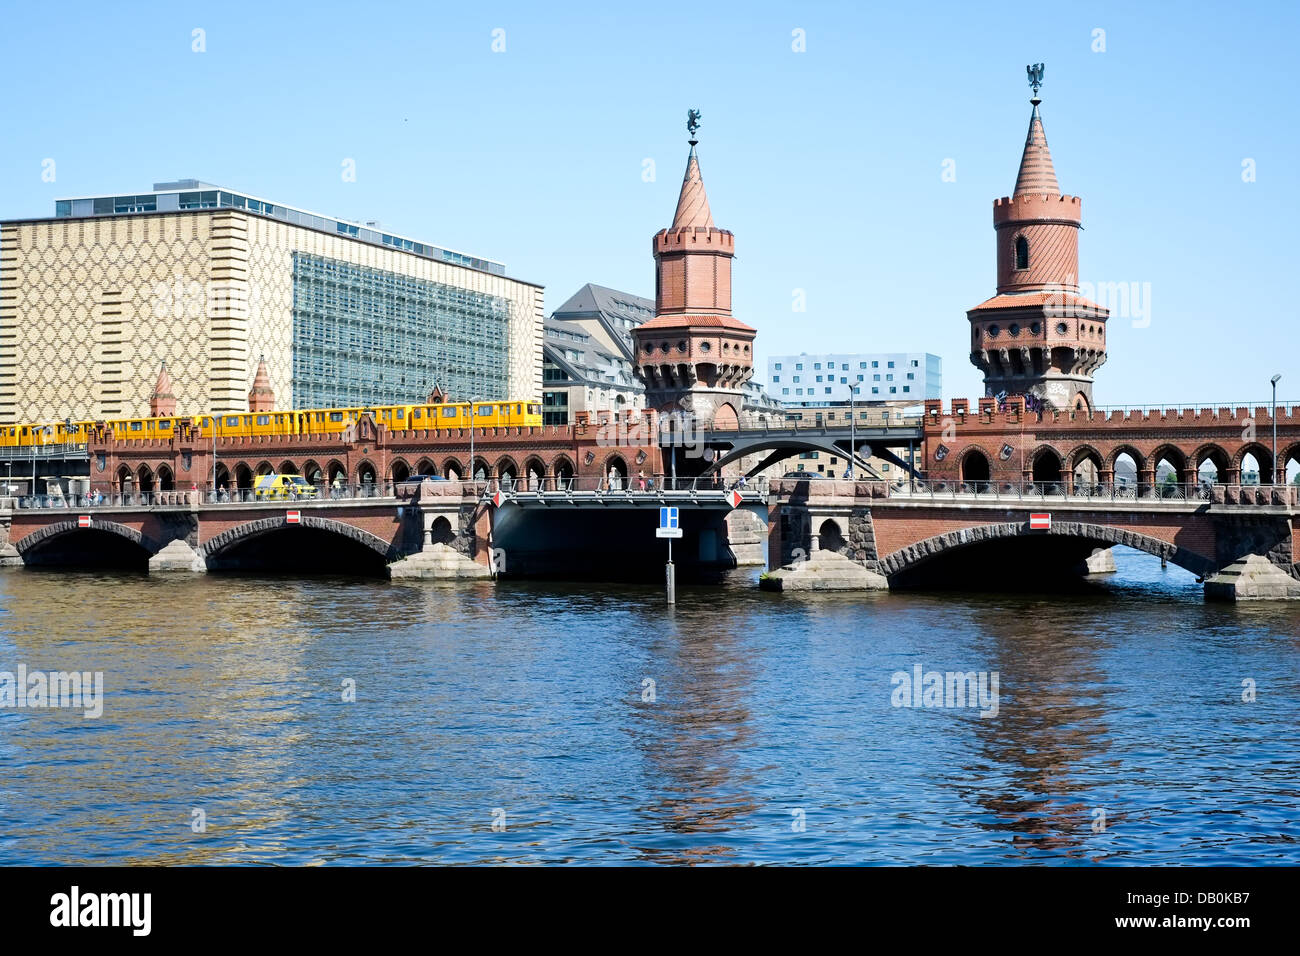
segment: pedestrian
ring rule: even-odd
[[[612,491],[617,489],[617,480],[618,474],[614,466],[611,466],[608,476],[608,482],[607,486],[608,490]]]
[[[646,491],[646,477],[644,471],[640,470],[638,475],[639,489],[642,493]]]

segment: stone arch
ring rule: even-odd
[[[968,445],[960,454],[958,460],[959,473],[962,481],[969,483],[988,483],[991,479],[991,457],[980,445]]]
[[[494,468],[494,476],[504,482],[519,477],[519,468],[511,456],[504,456],[496,461]]]
[[[473,460],[471,468],[471,478],[482,481],[488,479],[492,474],[490,465],[483,457],[476,455]]]
[[[258,464],[254,470],[256,476],[260,477],[275,473],[273,467],[268,460],[264,460]]]
[[[140,493],[147,493],[155,490],[155,481],[154,474],[147,464],[141,464],[135,474],[136,488]]]
[[[834,518],[826,518],[820,525],[818,529],[819,541],[819,549],[838,553],[845,545],[846,541],[839,523]]]
[[[414,471],[416,475],[424,477],[434,476],[438,475],[437,467],[433,461],[427,457],[423,457],[417,461]]]
[[[392,545],[371,533],[339,521],[303,512],[298,525],[290,525],[284,514],[272,516],[241,524],[212,537],[198,548],[199,557],[206,559],[215,556],[236,544],[249,538],[290,527],[307,527],[338,534],[364,545],[390,561],[399,556],[398,550]]]
[[[403,458],[397,458],[390,464],[390,475],[391,479],[394,483],[398,483],[406,481],[410,479],[412,473],[409,465]]]
[[[328,482],[331,486],[337,483],[340,485],[347,484],[349,480],[347,470],[344,464],[337,459],[331,459],[326,467],[326,477]]]
[[[735,408],[732,404],[724,402],[715,409],[712,418],[712,427],[721,430],[733,430],[739,427],[739,417]]]
[[[175,491],[175,478],[170,466],[164,464],[160,464],[156,473],[156,479],[157,491]]]
[[[218,463],[215,468],[215,480],[217,489],[224,489],[229,491],[231,478],[229,468],[223,463]]]
[[[323,469],[316,461],[310,459],[303,464],[302,473],[303,477],[310,483],[318,487],[325,484],[325,475]]]
[[[116,535],[138,546],[152,554],[158,550],[158,546],[139,531],[119,523],[93,516],[89,529],[81,527],[76,518],[41,526],[13,544],[20,555],[24,555],[41,544],[53,538],[72,532],[91,530],[102,531]]]
[[[434,544],[452,545],[457,535],[448,517],[444,515],[438,515],[431,524],[431,539]]]
[[[1278,468],[1283,482],[1289,483],[1296,480],[1296,476],[1300,476],[1300,443],[1296,443],[1278,450]],[[1294,464],[1296,468],[1292,468]]]
[[[378,479],[378,471],[373,463],[367,459],[363,459],[357,466],[355,474],[355,484],[360,485],[372,485],[376,483]]]
[[[246,463],[241,461],[236,464],[234,474],[237,489],[247,490],[253,488],[253,474],[252,470]]]
[[[1167,443],[1154,449],[1148,459],[1150,469],[1154,472],[1158,472],[1162,463],[1166,463],[1172,466],[1178,475],[1180,480],[1187,467],[1187,458],[1184,452],[1175,445]]]
[[[576,475],[576,469],[572,461],[565,455],[561,454],[554,459],[550,467],[550,474],[558,490],[564,490],[570,486]]]
[[[1063,472],[1064,466],[1061,454],[1052,445],[1041,445],[1032,452],[1029,459],[1032,481],[1037,484],[1060,484],[1064,478]]]
[[[121,492],[130,492],[134,486],[134,475],[129,466],[121,465],[118,469],[116,475],[116,480],[117,490]]]
[[[292,461],[286,460],[280,463],[277,470],[277,474],[290,475],[298,475],[299,471],[298,468]]]
[[[447,459],[443,462],[442,471],[443,476],[451,480],[463,480],[465,477],[465,471],[463,466],[457,458],[452,457]]]
[[[1217,569],[1213,559],[1187,549],[1135,531],[1082,522],[1053,521],[1049,531],[1029,530],[1027,517],[1025,521],[977,526],[933,536],[898,550],[881,561],[882,573],[892,576],[911,569],[951,550],[969,546],[993,539],[1050,535],[1074,537],[1109,545],[1122,545],[1160,557],[1199,576],[1204,576]]]

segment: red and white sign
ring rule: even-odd
[[[78,528],[90,528],[92,525],[92,518],[88,515],[80,515],[78,518]]]
[[[299,510],[286,511],[286,522],[290,524],[296,524],[301,523],[301,514]]]
[[[743,496],[738,489],[732,489],[729,496],[729,500],[732,508],[734,509],[740,506],[743,501]]]
[[[491,499],[495,507],[500,508],[503,503],[508,500],[508,496],[498,489],[493,495]]]
[[[1030,530],[1051,530],[1051,513],[1031,513],[1030,518]]]

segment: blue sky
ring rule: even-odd
[[[1149,288],[1149,319],[1111,318],[1108,362],[1096,375],[1098,404],[1267,400],[1269,375],[1282,372],[1281,396],[1300,396],[1295,283],[1300,182],[1294,43],[1300,21],[1296,4],[901,4],[884,7],[829,3],[608,4],[186,3],[112,5],[4,2],[0,51],[6,74],[0,155],[0,219],[52,214],[55,196],[147,190],[155,180],[195,177],[329,215],[379,220],[393,231],[505,262],[511,275],[545,284],[549,312],[587,280],[649,296],[654,290],[650,237],[671,220],[686,157],[685,110],[702,110],[700,161],[716,222],[737,234],[734,314],[758,328],[757,357],[793,351],[931,351],[943,356],[945,396],[978,396],[980,375],[969,363],[966,311],[992,293],[995,276],[991,202],[1011,192],[1029,115],[1025,63],[1046,62],[1043,120],[1063,192],[1082,196],[1081,280]],[[55,160],[55,183],[41,180],[45,159]],[[195,28],[204,30],[205,53],[192,52]],[[805,290],[807,312],[792,310],[796,289]],[[356,161],[356,182],[341,178],[346,159]],[[1255,161],[1256,181],[1242,182],[1246,159]],[[791,50],[796,28],[806,35],[806,51]],[[655,160],[655,181],[643,181],[644,160]],[[491,49],[497,29],[504,30],[505,52]],[[1105,52],[1094,52],[1096,28],[1104,30]],[[956,181],[941,176],[950,158]]]

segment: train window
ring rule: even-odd
[[[329,417],[330,421],[335,422],[342,422],[344,419],[344,413],[340,412],[330,412]]]
[[[256,421],[256,425],[270,425],[270,416],[264,415],[258,415]]]
[[[529,404],[528,409],[529,414],[532,415],[540,414],[540,405],[534,404]]]
[[[132,431],[141,430],[143,422],[138,421],[132,421],[130,424],[130,428]]]
[[[225,421],[226,426],[230,427],[234,427],[238,425],[239,421],[238,417],[232,417],[227,417]]]
[[[405,409],[398,408],[395,413],[395,417],[400,420],[405,418]]]
[[[522,404],[516,404],[515,409],[515,414],[522,414]]]
[[[210,421],[208,418],[205,417],[200,420],[201,424],[201,427],[209,427]]]
[[[172,427],[170,420],[163,419],[158,421],[158,428],[166,430]]]
[[[494,414],[495,410],[495,407],[490,405],[481,405],[476,408],[475,415],[488,416]]]
[[[454,407],[444,407],[442,411],[443,417],[456,417],[458,414],[458,409]]]
[[[417,408],[412,410],[412,418],[423,418],[423,413],[422,409]]]

